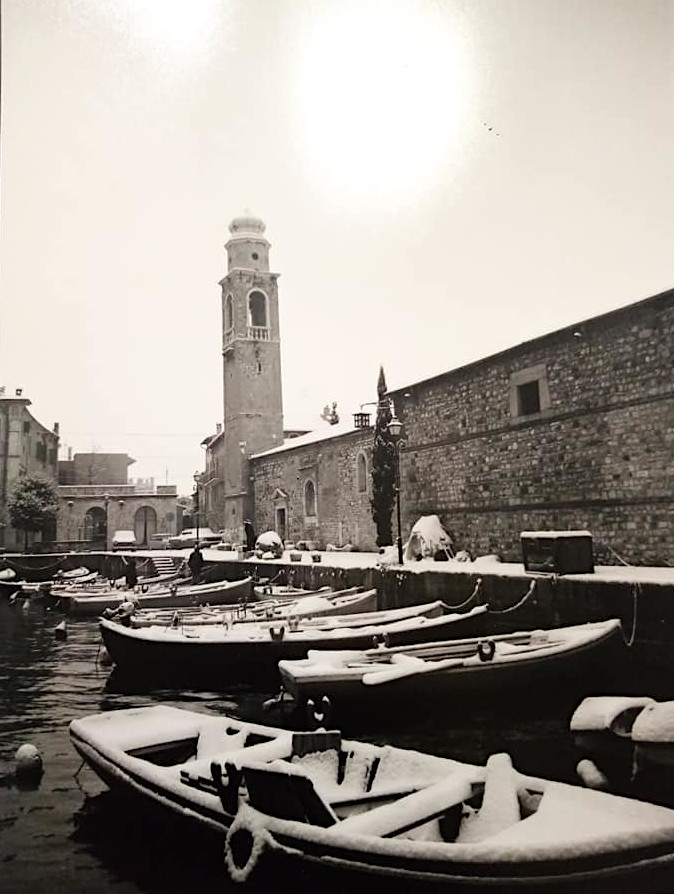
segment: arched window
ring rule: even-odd
[[[225,332],[230,332],[233,328],[234,323],[233,306],[233,299],[231,294],[226,295],[225,308]]]
[[[265,294],[259,291],[254,291],[249,294],[248,301],[248,325],[253,327],[264,328],[268,327],[267,318],[267,300]]]
[[[314,481],[310,479],[306,481],[304,488],[304,505],[305,517],[314,517],[317,515],[316,506],[316,493]]]
[[[357,487],[359,493],[365,493],[367,490],[367,462],[365,454],[361,452],[358,454],[357,461]]]

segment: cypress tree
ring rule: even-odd
[[[388,430],[388,425],[392,417],[389,398],[385,395],[387,390],[383,367],[380,367],[377,389],[378,399],[374,436],[372,467],[372,494],[371,501],[372,515],[377,531],[376,546],[387,546],[393,544],[391,519],[395,500],[395,446]]]

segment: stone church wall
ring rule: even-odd
[[[373,429],[367,428],[329,439],[253,458],[251,462],[255,491],[255,528],[257,532],[276,529],[275,509],[279,501],[279,489],[287,495],[287,539],[292,541],[313,540],[322,548],[330,544],[339,546],[349,542],[363,550],[375,550],[375,531],[370,508],[371,481],[370,477]],[[313,481],[316,495],[316,513],[308,516],[305,504],[305,485],[308,480]],[[359,492],[357,470],[358,454],[365,454],[367,465],[367,483],[365,491]]]
[[[674,455],[674,390],[672,386],[674,311],[674,290],[630,306],[543,337],[439,377],[412,385],[393,394],[397,414],[405,424],[407,441],[401,461],[404,534],[419,515],[437,513],[453,536],[456,546],[477,554],[498,551],[511,561],[521,560],[519,533],[525,529],[587,528],[593,533],[595,548],[602,563],[616,562],[616,555],[633,564],[671,564],[674,560],[674,542],[671,535]],[[539,410],[522,414],[517,388],[538,381]]]

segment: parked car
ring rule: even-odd
[[[168,533],[158,533],[151,535],[148,541],[148,549],[165,549],[169,548],[169,542],[172,536]]]
[[[195,546],[197,539],[197,528],[190,528],[183,531],[181,534],[170,537],[168,543],[169,547],[175,549],[181,549]],[[216,533],[208,527],[202,528],[198,528],[198,538],[200,546],[207,546],[221,542],[221,535]]]
[[[112,551],[129,550],[135,550],[137,546],[134,530],[116,530],[113,536],[111,545]]]

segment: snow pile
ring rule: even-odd
[[[333,748],[323,751],[310,753],[300,757],[295,755],[291,759],[292,764],[311,779],[316,790],[325,800],[329,800],[329,796],[333,791],[337,781],[339,758],[338,750]]]
[[[653,699],[648,697],[596,696],[585,698],[574,712],[570,722],[570,732],[613,730],[617,732],[622,729],[644,708],[653,703]]]
[[[518,796],[518,774],[514,771],[510,756],[505,753],[490,755],[486,765],[485,784],[482,804],[478,812],[464,817],[457,839],[457,843],[477,842],[499,833],[521,820]]]
[[[292,608],[291,613],[300,616],[323,612],[330,609],[333,604],[325,596],[314,595],[302,597]]]
[[[278,534],[274,531],[268,531],[259,535],[256,541],[255,547],[256,551],[264,553],[268,552],[272,553],[275,557],[280,557],[283,553],[283,544]]]
[[[442,525],[437,515],[421,516],[412,528],[409,538],[405,546],[404,558],[411,561],[424,558],[433,558],[437,552],[447,552],[451,557],[452,553],[452,540]]]
[[[644,742],[670,743],[674,742],[674,701],[659,703],[652,702],[643,710],[634,723],[632,731],[632,738],[635,743]]]
[[[398,557],[397,546],[386,546],[380,548],[380,554],[376,563],[378,567],[398,564]]]

